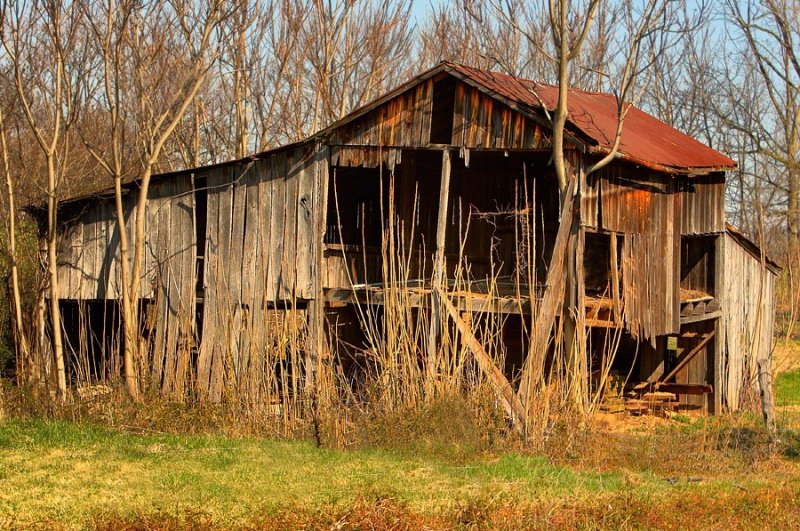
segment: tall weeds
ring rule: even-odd
[[[312,432],[319,443],[350,445],[364,419],[395,419],[417,415],[440,403],[470,410],[468,416],[501,436],[516,434],[504,417],[496,385],[480,368],[464,334],[473,335],[491,361],[505,373],[515,391],[520,381],[520,360],[530,359],[531,398],[524,425],[519,430],[532,445],[542,446],[558,426],[583,426],[597,406],[620,341],[621,331],[612,332],[602,346],[587,341],[583,309],[566,306],[557,319],[546,348],[535,351],[531,336],[540,318],[541,281],[548,273],[542,269],[545,227],[534,190],[529,190],[526,178],[516,185],[514,203],[507,208],[486,212],[453,200],[448,233],[454,253],[445,254],[443,296],[458,309],[459,319],[468,325],[460,330],[434,293],[432,274],[435,259],[417,224],[420,202],[416,192],[410,217],[398,214],[394,173],[381,170],[380,248],[369,248],[364,228],[366,212],[361,209],[361,245],[343,245],[344,263],[355,263],[365,272],[377,262],[380,266],[377,282],[363,283],[350,268],[345,268],[351,295],[346,310],[355,316],[348,333],[359,337],[339,337],[336,312],[329,310],[321,343],[327,348],[317,366],[310,361],[312,329],[308,302],[291,298],[281,303],[265,300],[263,293],[250,297],[225,264],[216,263],[215,292],[207,291],[203,303],[209,307],[200,323],[193,314],[169,307],[175,301],[155,299],[141,335],[150,346],[141,352],[153,352],[153,328],[165,325],[157,311],[182,311],[185,318],[168,320],[177,328],[164,334],[180,347],[175,361],[151,355],[141,363],[140,377],[152,398],[198,405],[210,398],[229,414],[281,436]],[[105,330],[110,338],[98,338],[85,303],[77,308],[79,337],[68,345],[74,366],[73,384],[81,389],[99,385],[117,387],[119,380],[120,330]],[[489,256],[470,256],[470,233],[477,222],[495,228],[499,222],[513,228],[513,264],[502,261],[509,242],[493,236]],[[566,331],[564,313],[572,311],[577,327]],[[334,205],[338,218],[339,207],[335,172],[332,179]],[[590,389],[589,373],[600,373],[600,384]],[[589,350],[602,351],[593,367]],[[174,283],[165,267],[164,284]],[[435,330],[435,342],[429,342],[429,330]],[[163,288],[158,297],[173,293]]]

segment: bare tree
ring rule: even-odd
[[[9,165],[9,155],[6,137],[6,129],[4,115],[0,109],[0,146],[3,162],[3,169],[6,181],[6,194],[8,211],[7,238],[7,257],[10,267],[14,333],[16,354],[16,371],[18,384],[27,372],[26,365],[30,359],[29,343],[25,329],[22,310],[17,249],[16,244],[16,204],[15,181]]]
[[[70,154],[69,129],[75,118],[74,102],[76,78],[69,68],[80,46],[82,20],[77,4],[55,0],[37,2],[11,2],[3,4],[1,41],[13,70],[13,83],[26,120],[46,160],[47,172],[47,263],[50,288],[49,305],[52,329],[53,351],[56,364],[58,391],[63,400],[66,395],[67,389],[59,305],[59,294],[57,268],[57,210],[59,186]]]
[[[338,0],[331,2],[315,0],[305,27],[304,39],[316,44],[308,47],[307,68],[306,74],[310,79],[311,106],[313,114],[306,134],[315,132],[342,117],[349,111],[386,90],[397,72],[403,70],[407,53],[411,48],[409,17],[411,2],[407,0],[353,1]]]
[[[761,152],[784,169],[787,202],[786,221],[789,237],[789,259],[791,264],[796,263],[800,250],[800,28],[797,21],[800,16],[800,3],[796,0],[753,0],[743,3],[728,0],[726,4],[732,20],[746,44],[751,59],[762,79],[766,98],[770,105],[769,116],[762,120],[757,133]]]
[[[118,4],[110,0],[95,15],[92,30],[102,58],[104,97],[110,125],[110,144],[105,151],[89,145],[90,151],[114,182],[120,249],[123,321],[125,342],[124,353],[124,367],[126,386],[132,398],[138,399],[140,392],[138,360],[141,356],[139,336],[141,317],[138,302],[146,240],[145,225],[149,186],[154,169],[161,161],[162,149],[183,118],[219,53],[213,34],[226,14],[227,6],[222,0],[200,5],[188,1],[154,2],[144,5],[137,2],[122,2]],[[136,144],[139,169],[135,173],[139,187],[133,223],[133,243],[129,238],[122,197],[124,134],[127,127],[137,130]]]

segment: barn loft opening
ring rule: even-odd
[[[453,133],[453,116],[455,100],[456,84],[456,79],[448,75],[435,82],[433,87],[432,114],[430,136],[430,142],[433,144],[451,144]]]
[[[585,237],[584,259],[583,263],[585,284],[586,293],[599,296],[611,296],[611,266],[611,247],[612,237],[609,233],[586,232]]]
[[[342,245],[375,247],[380,246],[382,225],[381,217],[382,189],[381,180],[384,178],[379,168],[336,167],[331,173],[331,180],[329,187],[328,208],[324,243]]]
[[[681,239],[681,289],[714,294],[714,269],[716,236],[695,236],[683,235]]]

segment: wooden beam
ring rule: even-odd
[[[442,151],[441,177],[437,226],[435,259],[434,263],[432,300],[431,309],[431,318],[427,344],[427,370],[428,384],[432,385],[435,379],[437,363],[438,339],[441,327],[438,301],[439,289],[443,284],[444,280],[446,232],[449,197],[449,188],[451,168],[450,151],[446,149]]]
[[[725,320],[721,316],[721,311],[720,316],[714,323],[714,329],[717,339],[714,343],[714,376],[713,414],[721,414],[724,401],[725,389],[723,382],[728,380],[724,377],[725,359],[726,328]],[[714,252],[714,296],[721,309],[727,304],[724,293],[725,289],[725,234],[715,237]]]
[[[680,321],[682,325],[689,324],[697,322],[706,321],[717,319],[723,314],[718,310],[713,312],[696,315],[686,316],[682,316]]]
[[[496,392],[506,412],[516,429],[521,432],[524,428],[526,416],[524,407],[518,396],[514,392],[511,385],[501,369],[497,366],[478,340],[474,335],[469,324],[464,321],[448,298],[436,287],[441,300],[442,305],[454,322],[468,349],[472,352],[479,367],[486,375]]]
[[[534,356],[544,356],[549,340],[550,333],[554,322],[557,310],[561,306],[564,293],[566,273],[566,253],[571,232],[575,207],[575,179],[571,179],[566,192],[562,209],[560,226],[556,238],[550,264],[548,270],[545,288],[533,331],[530,350],[524,364],[519,392],[520,398],[527,409],[529,397],[531,373]]]
[[[658,381],[662,382],[667,382],[672,378],[690,362],[711,340],[715,336],[715,332],[711,331],[703,336],[700,342],[680,360],[674,368],[665,376]]]
[[[713,392],[713,386],[706,384],[687,384],[665,383],[658,383],[656,389],[662,391],[682,395],[688,394],[693,395],[704,395]]]

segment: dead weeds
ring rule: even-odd
[[[687,492],[676,486],[674,494],[655,496],[634,491],[599,496],[591,500],[542,500],[532,503],[489,500],[479,500],[461,503],[449,511],[432,514],[418,512],[402,502],[391,498],[359,498],[345,508],[315,510],[283,510],[262,514],[236,525],[215,520],[207,513],[192,510],[175,515],[160,513],[122,517],[109,514],[97,516],[90,527],[97,530],[148,530],[221,529],[266,530],[303,529],[315,530],[348,529],[398,530],[491,529],[495,530],[544,529],[751,529],[757,523],[768,528],[785,529],[800,527],[800,502],[797,491],[790,488],[737,488],[708,495],[701,491]]]

